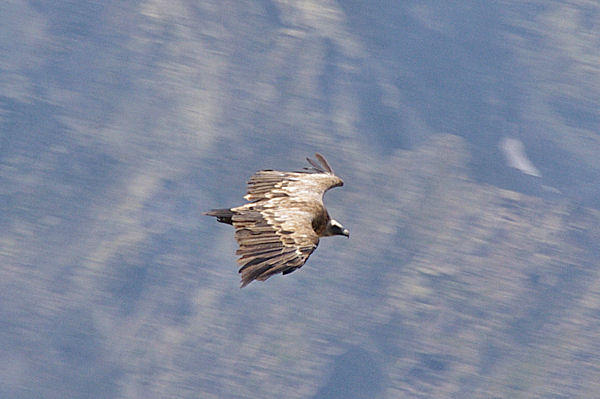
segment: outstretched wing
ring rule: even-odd
[[[312,227],[312,223],[315,213],[319,216],[323,214],[324,208],[318,204],[312,204],[297,202],[284,197],[261,202],[248,204],[233,209],[232,223],[236,230],[235,237],[240,247],[236,252],[240,257],[237,263],[241,265],[240,271],[242,280],[241,287],[245,286],[255,279],[263,281],[275,274],[288,274],[303,266],[310,255],[318,245],[319,237]]]
[[[334,175],[333,170],[323,156],[317,153],[316,156],[321,165],[312,160],[307,158],[312,167],[298,172],[286,172],[270,170],[260,170],[248,180],[246,200],[255,202],[258,201],[281,197],[300,197],[306,199],[321,201],[324,193],[331,188],[344,185],[342,179]]]

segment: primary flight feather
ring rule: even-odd
[[[321,237],[337,235],[349,236],[349,232],[341,224],[330,217],[323,203],[323,195],[328,189],[344,185],[342,179],[336,176],[327,161],[321,154],[316,153],[317,162],[307,157],[311,167],[297,172],[288,172],[269,170],[260,170],[248,180],[247,193],[244,198],[250,202],[238,207],[212,210],[203,214],[216,217],[219,222],[233,225],[239,248],[236,253],[239,257],[238,262],[242,288],[254,280],[264,281],[276,273],[288,274],[302,267],[317,246]]]

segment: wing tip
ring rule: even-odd
[[[243,278],[240,283],[240,289],[244,288],[245,287],[252,281],[254,280],[249,281],[245,281]]]
[[[313,168],[319,172],[334,175],[334,172],[330,165],[326,159],[321,153],[317,152],[316,151],[315,156],[318,161],[318,163],[310,158],[308,157],[306,158],[309,163]]]

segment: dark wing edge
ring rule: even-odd
[[[239,272],[241,276],[241,289],[254,280],[264,281],[276,274],[288,274],[303,266],[310,255],[318,245],[318,238],[316,234],[313,240],[305,239],[298,243],[292,232],[282,230],[268,223],[259,211],[249,211],[233,215],[233,223],[236,228],[235,236],[240,248],[235,253],[240,256],[237,262],[241,265]]]
[[[315,153],[315,156],[323,166],[327,172],[333,175],[335,174],[333,170],[323,155],[319,153]]]
[[[235,213],[230,209],[228,208],[225,208],[221,209],[213,209],[209,211],[201,213],[204,215],[216,217],[218,222],[229,224],[232,224],[232,218]]]
[[[334,175],[334,171],[333,170],[323,155],[319,153],[315,153],[315,156],[319,162],[319,164],[315,161],[308,157],[306,158],[309,163],[309,164],[313,167],[308,170],[312,169],[317,172],[322,173],[327,173],[333,175]]]

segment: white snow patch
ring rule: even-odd
[[[502,150],[507,162],[510,167],[515,168],[526,174],[534,176],[541,177],[539,170],[533,165],[531,161],[527,158],[523,144],[520,140],[512,138],[504,137],[499,144],[500,149]]]

